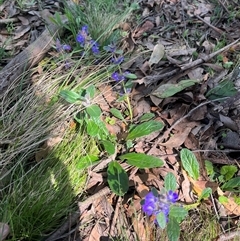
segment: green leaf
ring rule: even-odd
[[[208,187],[204,189],[198,199],[198,201],[208,198],[212,192],[212,189],[209,187]]]
[[[195,85],[195,84],[201,82],[198,80],[183,80],[176,84],[164,84],[159,86],[156,90],[151,93],[151,95],[153,95],[157,97],[162,99],[165,98],[170,97],[179,92],[183,90],[188,87]]]
[[[159,131],[159,130],[163,129],[164,125],[163,123],[158,121],[152,120],[150,120],[150,121],[139,124],[134,127],[130,130],[128,135],[126,139],[128,140],[132,140],[136,138],[148,135],[155,131]]]
[[[82,157],[81,157],[77,164],[77,168],[81,170],[89,167],[99,160],[99,157],[94,155],[87,155]]]
[[[164,162],[160,159],[156,157],[144,154],[145,153],[126,153],[128,154],[121,155],[119,158],[122,160],[127,160],[127,163],[130,165],[137,166],[135,167],[142,168],[148,168],[159,167],[163,166]]]
[[[96,89],[94,85],[91,85],[86,88],[86,92],[89,96],[91,99],[95,96]]]
[[[188,173],[188,175],[194,179],[195,180],[197,180],[200,174],[199,173],[199,164],[194,154],[189,150],[184,148],[184,149],[181,150],[180,155],[181,160],[183,167]]]
[[[231,189],[238,188],[240,187],[240,177],[236,177],[230,180],[226,183],[221,186],[222,189],[225,190]]]
[[[102,116],[101,115],[101,110],[99,106],[97,105],[93,105],[86,107],[86,111],[89,115],[90,117],[94,117],[94,118]]]
[[[224,174],[224,179],[227,181],[231,179],[235,174],[238,170],[239,169],[235,166],[231,165],[224,165],[226,166],[222,166],[220,170],[220,172],[223,176]]]
[[[88,135],[92,136],[93,137],[97,136],[99,133],[99,128],[96,122],[95,121],[90,119],[91,120],[89,120],[85,123],[87,123],[87,131]]]
[[[129,73],[125,73],[124,76],[129,79],[137,79],[137,76],[135,74]]]
[[[173,173],[170,172],[165,176],[164,181],[164,186],[167,191],[171,190],[173,191],[177,189],[177,183],[176,178]]]
[[[225,97],[229,97],[235,95],[237,92],[236,88],[235,90],[234,82],[231,80],[224,80],[215,87],[211,89],[207,92],[205,96],[209,99],[212,100]]]
[[[170,206],[170,210],[169,215],[171,217],[177,218],[176,219],[179,223],[183,220],[184,220],[188,213],[188,212],[184,207],[180,206],[179,206],[174,205]]]
[[[180,228],[179,224],[175,218],[171,217],[170,216],[169,221],[167,227],[167,233],[169,241],[178,241],[180,236]]]
[[[205,160],[205,167],[208,175],[212,175],[215,174],[214,168],[212,162],[211,162],[207,160]]]
[[[122,196],[128,191],[129,185],[129,181],[128,176],[126,172],[117,161],[113,161],[109,163],[107,171],[107,176],[108,174],[107,180],[110,187],[112,191],[116,194],[120,196]]]
[[[155,114],[151,113],[146,113],[142,116],[141,117],[139,121],[142,122],[148,121],[155,117]]]
[[[166,227],[167,221],[166,223],[166,218],[163,212],[161,212],[157,214],[156,217],[157,222],[160,227],[160,228],[164,229]]]
[[[73,91],[69,90],[61,90],[60,92],[60,96],[68,102],[70,103],[74,103],[78,101],[80,98],[79,94]]]
[[[117,118],[121,120],[124,120],[124,118],[122,114],[119,110],[115,108],[111,108],[110,111],[111,114]]]
[[[107,151],[109,155],[113,155],[115,152],[115,144],[107,140],[102,140],[101,142],[103,145],[105,150]]]
[[[224,196],[219,196],[219,198],[218,199],[221,204],[225,204],[228,203],[228,198]]]

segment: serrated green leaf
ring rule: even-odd
[[[195,180],[197,180],[200,174],[199,171],[199,164],[194,154],[189,150],[185,148],[181,150],[180,154],[181,162],[183,166],[183,168],[187,171],[189,176],[193,178]]]
[[[89,116],[94,118],[102,116],[101,115],[101,110],[99,106],[97,105],[92,105],[87,107],[86,106],[86,111],[89,115]]]
[[[122,114],[119,110],[115,108],[111,108],[110,111],[111,114],[117,118],[121,120],[124,120],[124,118]]]
[[[107,151],[109,155],[113,155],[115,152],[115,144],[107,140],[102,140],[101,142],[103,145],[105,150]]]
[[[235,166],[231,165],[224,165],[226,166],[222,166],[220,170],[221,175],[223,175],[225,180],[227,181],[231,179],[235,174],[238,170],[239,169]]]
[[[237,177],[233,178],[221,186],[222,189],[224,190],[228,190],[236,188],[239,188],[240,186],[240,177]]]
[[[121,155],[119,158],[122,160],[127,160],[127,163],[130,165],[137,166],[135,167],[142,168],[148,168],[159,167],[163,166],[164,162],[160,159],[156,157],[144,154],[145,153],[126,153],[128,154]]]
[[[188,213],[188,212],[184,207],[180,206],[172,205],[170,208],[169,215],[170,217],[174,217],[179,223],[183,220],[184,220]]]
[[[160,228],[164,229],[166,227],[167,221],[166,223],[166,218],[163,212],[161,212],[157,214],[156,217],[157,222],[160,227]]]
[[[208,198],[212,192],[212,189],[209,187],[208,187],[204,189],[203,190],[201,194],[198,199],[200,202],[200,200]]]
[[[107,171],[107,176],[108,174],[107,180],[111,190],[116,194],[120,196],[122,196],[128,191],[129,185],[129,180],[128,176],[126,172],[117,161],[113,161],[109,163]]]
[[[70,103],[74,103],[78,101],[80,98],[79,94],[73,91],[69,90],[61,90],[60,92],[60,96],[68,102]]]
[[[188,87],[195,85],[195,84],[201,82],[198,80],[183,80],[176,84],[164,84],[159,86],[156,90],[151,93],[151,95],[153,95],[157,97],[162,99],[173,96],[175,94],[183,90]]]
[[[205,167],[208,175],[213,175],[215,173],[214,168],[212,162],[211,162],[207,160],[205,160]]]
[[[150,120],[150,121],[139,124],[132,128],[131,129],[126,139],[128,140],[132,140],[136,138],[148,135],[155,131],[159,131],[159,130],[163,129],[164,125],[163,123],[158,121],[152,120]]]
[[[148,121],[155,117],[155,114],[151,113],[146,113],[142,116],[141,117],[139,121],[142,122]]]
[[[174,191],[177,189],[177,181],[175,176],[174,175],[174,174],[169,172],[165,177],[164,180],[164,186],[167,191],[171,190]]]
[[[175,218],[171,218],[170,216],[169,221],[167,227],[167,233],[169,241],[178,241],[180,236],[180,228],[179,224]]]

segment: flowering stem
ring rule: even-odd
[[[129,95],[128,94],[126,99],[129,111],[130,119],[132,123],[133,118],[133,114],[131,106],[130,101]]]

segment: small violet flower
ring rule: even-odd
[[[56,48],[57,52],[67,51],[67,52],[71,51],[71,46],[66,44],[61,44],[60,40],[58,38],[56,41]]]
[[[169,202],[174,203],[178,200],[178,194],[174,192],[171,190],[167,193],[167,198]]]
[[[159,214],[161,212],[163,213],[166,219],[167,222],[170,209],[170,206],[176,202],[178,198],[178,194],[170,190],[165,194],[157,195],[156,197],[152,191],[150,192],[146,195],[142,205],[142,208],[143,210],[148,216],[155,215]]]
[[[93,40],[90,41],[92,51],[94,55],[95,54],[96,55],[100,53],[99,48],[99,46],[97,42]]]
[[[111,60],[112,63],[117,65],[120,64],[124,61],[124,57],[122,56],[118,57],[117,59],[117,57],[113,57]]]
[[[114,53],[116,50],[117,49],[115,45],[114,44],[110,44],[110,45],[104,47],[104,50],[107,52]]]
[[[82,46],[80,47],[84,47],[85,43],[85,36],[84,36],[80,33],[79,33],[76,38],[76,41]]]
[[[119,74],[118,72],[115,72],[111,75],[112,79],[113,79],[118,82],[119,81],[125,80],[125,77],[124,76]]]

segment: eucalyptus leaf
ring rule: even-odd
[[[199,164],[194,154],[189,150],[185,148],[181,150],[180,155],[181,162],[183,166],[183,168],[187,171],[189,176],[193,178],[195,180],[197,180],[200,174],[199,168]]]
[[[151,93],[151,95],[153,95],[157,97],[162,99],[173,96],[175,94],[183,90],[188,87],[195,85],[195,84],[201,82],[198,80],[194,80],[188,79],[190,80],[181,80],[179,83],[175,84],[164,84],[159,86],[156,90]]]
[[[164,165],[164,162],[160,159],[156,157],[152,156],[142,153],[128,153],[118,157],[122,160],[127,160],[127,163],[130,165],[135,166],[139,168],[149,168],[160,167]]]
[[[122,196],[128,191],[129,185],[129,180],[128,176],[126,172],[117,161],[113,161],[109,163],[107,171],[107,180],[111,190],[116,194],[120,196]]]
[[[163,129],[164,125],[163,123],[158,121],[152,120],[146,122],[139,124],[138,124],[131,128],[128,135],[126,139],[128,140],[132,140],[136,138],[148,135],[155,131],[159,131]]]

